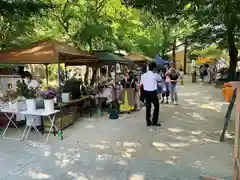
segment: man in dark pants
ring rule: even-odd
[[[161,76],[153,72],[156,68],[156,64],[155,62],[151,62],[153,63],[149,64],[149,71],[145,73],[141,76],[141,83],[143,86],[144,92],[144,96],[146,100],[146,116],[147,126],[162,126],[160,125],[162,124],[158,123],[159,113],[159,101],[157,91],[157,85],[161,80]],[[152,121],[151,120],[151,104],[155,105],[154,106],[154,111]]]

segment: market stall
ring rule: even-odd
[[[82,61],[88,63],[97,61],[97,57],[88,53],[77,49],[67,44],[54,40],[46,40],[40,42],[34,43],[25,48],[10,51],[6,51],[0,52],[0,63],[3,64],[58,64],[59,88],[53,90],[48,87],[44,91],[40,92],[44,100],[42,100],[43,104],[40,108],[45,108],[45,112],[50,110],[59,109],[61,115],[55,119],[55,124],[60,124],[59,126],[61,130],[74,122],[74,117],[77,111],[74,112],[73,109],[77,109],[75,107],[79,105],[76,101],[82,103],[83,98],[79,92],[77,98],[75,95],[74,100],[70,98],[74,96],[70,96],[68,92],[62,93],[62,84],[61,80],[63,75],[60,72],[60,63],[73,63],[76,61]],[[29,88],[24,81],[19,81],[16,78],[14,82],[18,82],[17,90],[23,88],[20,95],[22,96],[24,91],[26,95],[24,99],[26,103],[26,108],[35,107],[36,111],[36,99],[37,94],[33,88]],[[66,114],[66,119],[69,119],[69,114],[71,115],[72,121],[63,124],[64,114]],[[62,102],[63,95],[67,96],[65,95],[68,94],[68,101]],[[0,103],[1,105],[5,104],[8,106],[9,102],[5,101]],[[33,103],[32,106],[28,106],[31,99],[31,103]],[[42,125],[46,125],[45,122],[47,121],[43,121]],[[82,99],[78,101],[75,99]],[[16,100],[15,103],[19,103]],[[75,103],[71,102],[75,101]]]
[[[135,54],[131,53],[133,54],[129,54],[123,57],[125,57],[125,58],[130,60],[134,62],[135,64],[144,65],[145,65],[149,62],[153,60],[149,57],[145,56],[141,54]]]
[[[97,83],[95,83],[95,99],[98,106],[99,113],[102,114],[102,108],[103,110],[102,104],[103,102],[107,102],[107,104],[116,105],[115,103],[121,98],[120,102],[124,102],[124,97],[120,95],[121,93],[121,87],[120,89],[121,84],[119,78],[121,74],[120,65],[132,65],[135,63],[134,62],[119,55],[115,53],[110,52],[106,50],[99,50],[97,51],[93,51],[92,54],[97,57],[98,61],[94,63],[87,65],[93,66],[98,69],[100,68],[100,74],[98,74]],[[68,63],[67,65],[71,66],[76,65],[84,65],[80,60],[79,64],[78,62]],[[117,102],[117,107],[118,107],[118,103]],[[127,97],[127,92],[126,95]]]
[[[114,53],[113,53],[106,51],[94,51],[93,54],[98,57],[100,65],[104,65],[113,66],[114,72],[111,74],[114,74],[114,78],[112,77],[114,83],[112,87],[110,88],[105,88],[97,94],[97,98],[103,98],[107,99],[108,102],[113,103],[114,101],[115,106],[120,112],[123,107],[126,107],[126,104],[123,103],[128,103],[129,98],[134,100],[134,92],[133,94],[134,89],[132,88],[121,87],[121,78],[118,76],[121,76],[121,73],[117,73],[117,64],[124,65],[134,65],[134,62],[126,58],[120,56]],[[99,78],[100,85],[102,84],[100,79]]]

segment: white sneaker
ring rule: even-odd
[[[175,105],[179,104],[175,101],[175,102],[172,103]]]

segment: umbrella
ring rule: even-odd
[[[162,66],[166,64],[169,64],[169,61],[163,59],[159,56],[156,56],[155,59],[157,65],[161,65]]]

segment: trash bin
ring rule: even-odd
[[[224,88],[223,86],[222,93],[224,98],[226,102],[230,103],[230,102],[232,98],[234,89],[233,88],[231,84],[229,83],[224,83]]]

